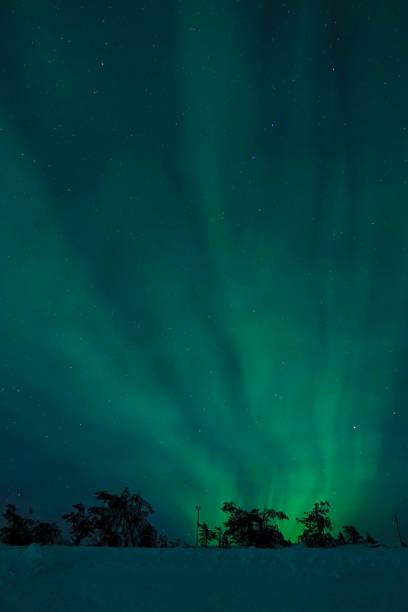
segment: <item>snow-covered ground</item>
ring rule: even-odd
[[[408,612],[408,548],[369,548],[362,545],[341,547],[333,549],[307,549],[301,545],[275,550],[248,549],[186,548],[159,549],[75,547],[57,546],[41,547],[35,544],[25,547],[10,547],[0,544],[0,612],[106,612],[137,611],[242,612],[343,611]]]

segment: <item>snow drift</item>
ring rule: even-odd
[[[401,548],[369,548],[361,545],[339,547],[331,549],[307,549],[302,544],[276,550],[266,549],[171,548],[167,549],[42,546],[34,544],[27,547],[11,547],[0,544],[0,612],[82,612],[135,611],[154,612],[189,611],[193,612],[304,611],[322,612],[334,611],[407,612],[406,581],[408,574],[408,550]]]

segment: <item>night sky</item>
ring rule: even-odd
[[[294,540],[299,532],[296,520],[318,500],[329,499],[335,529],[350,523],[392,544],[397,540],[392,514],[397,511],[408,538],[408,375],[408,128],[407,45],[408,9],[407,1],[127,0],[3,0],[0,10],[0,176],[0,504],[13,503],[25,515],[30,505],[42,520],[56,520],[75,503],[94,504],[96,490],[140,492],[155,508],[151,523],[171,536],[194,541],[195,505],[201,505],[201,519],[212,525],[226,519],[219,507],[232,500],[246,508],[271,507],[289,514],[282,532]]]

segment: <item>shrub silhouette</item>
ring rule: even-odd
[[[112,547],[121,546],[127,547],[132,546],[155,547],[158,542],[157,531],[150,523],[147,518],[153,511],[153,507],[138,494],[130,495],[129,490],[126,486],[121,495],[112,494],[106,491],[98,491],[93,495],[105,505],[89,507],[87,515],[83,504],[77,504],[73,506],[77,511],[63,515],[64,520],[71,522],[71,533],[73,537],[73,543],[77,545],[86,537],[92,538],[90,544],[96,546],[108,546]]]
[[[206,523],[201,523],[203,524],[199,524],[199,541],[201,545],[207,547],[209,542],[210,542],[216,539],[217,537],[216,533],[210,529]]]
[[[312,511],[308,513],[304,513],[305,517],[302,519],[296,518],[296,521],[304,525],[304,530],[298,539],[309,547],[328,547],[335,546],[335,541],[331,534],[326,532],[332,530],[332,524],[328,514],[330,510],[330,505],[328,501],[321,501],[315,503]]]
[[[336,545],[346,545],[347,543],[343,533],[340,531],[335,541],[336,541]]]
[[[140,546],[151,547],[156,546],[157,536],[156,530],[152,527],[147,518],[153,511],[153,507],[138,494],[131,495],[126,486],[121,496],[102,491],[95,493],[96,498],[104,503],[104,507],[92,506],[89,510],[94,522],[94,544],[98,546]]]
[[[159,536],[158,534],[157,545],[158,547],[163,548],[168,548],[169,546],[168,540],[166,535],[164,534],[160,534]]]
[[[179,538],[175,539],[177,540],[171,541],[170,540],[169,546],[170,548],[179,547],[181,546],[181,539]]]
[[[121,545],[125,546],[138,546],[143,547],[152,548],[157,546],[157,530],[146,520],[139,526],[140,538],[138,543],[127,544],[125,543]],[[174,547],[175,543],[170,541],[170,547]]]
[[[90,516],[86,515],[84,505],[81,503],[72,505],[76,510],[70,513],[62,515],[63,519],[72,524],[70,529],[73,545],[79,545],[83,539],[87,538],[92,532],[94,528],[93,522]]]
[[[338,545],[355,544],[359,543],[363,543],[371,545],[378,545],[378,543],[368,532],[365,539],[362,537],[354,526],[343,526],[346,535],[344,535],[342,531],[340,531],[335,541],[337,546]]]
[[[367,544],[378,544],[378,541],[373,538],[368,532],[364,541]]]
[[[223,531],[221,527],[215,525],[214,530],[216,534],[216,537],[218,541],[218,547],[221,548],[228,548],[230,547],[230,543],[228,537],[228,535],[224,532]]]
[[[164,548],[169,548],[180,547],[181,543],[181,541],[179,538],[174,541],[169,542],[167,537],[165,534],[161,534],[157,536],[156,545],[157,547]]]
[[[10,545],[24,546],[33,543],[37,543],[41,545],[52,545],[61,543],[61,531],[56,523],[43,522],[37,521],[31,518],[25,518],[17,514],[15,505],[7,504],[5,513],[2,515],[6,520],[8,524],[4,527],[0,529],[0,540],[4,543]]]
[[[0,538],[3,543],[14,546],[15,545],[28,545],[33,542],[32,535],[32,530],[35,524],[34,520],[30,518],[24,518],[17,514],[15,505],[10,504],[6,504],[6,510],[2,515],[8,523],[6,526],[0,529]]]
[[[362,537],[355,527],[351,525],[343,526],[343,527],[347,544],[358,544],[363,542],[363,538]]]
[[[227,534],[224,532],[222,536],[221,545],[222,548],[231,548],[231,544]]]
[[[53,545],[62,543],[61,530],[56,523],[42,522],[37,522],[34,527],[32,531],[32,541],[41,545]]]
[[[218,543],[218,547],[220,548],[222,544],[222,538],[223,534],[222,529],[221,527],[215,526],[214,529]]]
[[[278,546],[286,546],[291,543],[286,541],[283,536],[277,525],[271,522],[277,519],[281,520],[289,518],[282,512],[278,512],[272,509],[265,509],[261,512],[256,508],[248,512],[236,506],[234,502],[225,502],[222,507],[222,511],[229,515],[228,520],[224,523],[226,527],[224,535],[233,542],[242,546],[252,546],[264,548],[272,548]]]

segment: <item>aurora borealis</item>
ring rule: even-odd
[[[76,502],[92,503],[97,489],[140,491],[156,510],[151,522],[174,536],[193,540],[196,504],[200,504],[204,521],[220,524],[222,502],[233,500],[247,508],[268,506],[286,512],[291,520],[281,528],[293,540],[299,531],[295,519],[320,499],[330,500],[335,530],[348,523],[394,543],[393,512],[399,512],[402,529],[408,534],[407,442],[408,270],[408,173],[407,2],[395,1],[146,0],[5,2],[1,4],[0,140],[1,144],[0,275],[0,504],[14,503],[23,513],[31,504],[39,515],[54,519]]]

